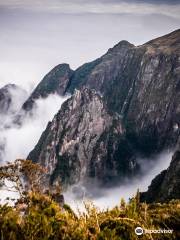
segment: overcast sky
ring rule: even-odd
[[[0,0],[0,83],[0,87],[7,83],[16,83],[27,89],[31,88],[38,83],[49,70],[56,65],[63,62],[67,62],[74,69],[84,63],[92,60],[102,55],[111,47],[121,40],[125,39],[136,45],[139,45],[151,39],[165,34],[179,28],[180,24],[180,0],[144,0],[130,0],[126,1],[116,0],[83,0],[70,0],[72,1],[64,0]]]

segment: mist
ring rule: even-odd
[[[172,158],[173,153],[172,149],[171,151],[167,150],[162,152],[162,153],[155,156],[151,159],[137,159],[141,166],[141,170],[142,174],[137,176],[133,179],[127,179],[120,185],[115,187],[107,188],[103,188],[97,187],[98,183],[94,184],[89,188],[84,187],[83,184],[78,184],[80,185],[73,186],[67,190],[64,194],[65,198],[65,202],[69,204],[73,209],[75,211],[83,211],[85,210],[84,206],[84,202],[91,200],[98,209],[105,210],[108,208],[112,208],[120,204],[121,197],[127,202],[132,197],[136,194],[138,189],[142,192],[147,190],[153,178],[159,174],[162,171],[168,168]],[[75,192],[73,188],[79,189],[80,195]]]
[[[9,114],[0,114],[0,124],[1,122],[0,131],[1,131],[0,138],[0,165],[6,164],[8,162],[12,162],[17,159],[26,159],[28,154],[34,147],[37,143],[42,133],[45,129],[48,122],[52,120],[54,116],[59,110],[62,104],[69,96],[61,97],[55,94],[50,95],[45,99],[40,99],[36,100],[35,105],[31,112],[27,113],[21,112],[21,117],[22,121],[20,125],[14,124],[14,118],[18,112],[23,103],[25,99],[23,93],[18,91],[16,93],[14,90],[11,92],[13,99],[13,105]],[[18,199],[19,195],[16,190],[9,192],[3,186],[0,190],[0,200],[1,204],[6,203],[13,206],[14,202],[10,199]],[[13,186],[11,182],[6,182],[6,185],[11,187]],[[14,108],[15,102],[16,104]],[[6,199],[9,198],[9,200]]]
[[[0,142],[4,146],[1,152],[1,157],[3,162],[11,162],[18,158],[22,159],[26,159],[27,156],[37,143],[42,133],[45,129],[48,121],[51,121],[60,108],[62,103],[68,98],[66,97],[61,97],[55,94],[53,95],[49,95],[49,97],[45,99],[38,99],[36,102],[36,107],[28,114],[24,114],[23,118],[21,125],[14,124],[13,119],[14,115],[9,116],[9,115],[4,116],[4,121],[2,126],[1,124],[1,129]],[[18,95],[17,102],[19,98]],[[8,127],[5,126],[8,125]]]

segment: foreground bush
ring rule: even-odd
[[[73,212],[69,206],[65,205],[62,207],[54,201],[50,196],[37,193],[38,192],[30,192],[26,199],[26,203],[19,203],[14,207],[10,207],[6,205],[0,207],[0,240],[69,240],[88,239],[109,240],[113,239],[117,240],[154,239],[160,240],[171,239],[180,239],[180,233],[178,232],[180,220],[180,201],[174,201],[164,204],[152,204],[148,205],[144,203],[139,202],[138,196],[134,198],[127,204],[121,199],[121,203],[112,210],[100,211],[89,202],[84,203],[86,211],[77,215]],[[144,234],[140,236],[137,236],[134,231],[137,226],[139,226],[145,229],[174,229],[173,234]]]

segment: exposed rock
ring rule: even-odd
[[[104,182],[110,179],[115,179],[121,176],[129,175],[136,171],[137,165],[134,159],[132,150],[125,140],[125,131],[121,123],[121,119],[118,114],[110,113],[102,99],[95,91],[85,88],[80,91],[76,90],[73,96],[62,105],[61,109],[47,127],[33,151],[29,154],[28,158],[38,162],[45,166],[48,171],[48,181],[54,182],[59,176],[61,181],[64,185],[73,184],[82,181],[88,181],[92,178],[96,178]]]
[[[23,105],[22,108],[27,111],[32,109],[33,106],[36,99],[37,100],[39,98],[44,98],[48,97],[48,95],[56,93],[56,94],[60,95],[64,95],[65,92],[69,81],[73,73],[68,64],[59,64],[59,65],[52,69],[43,79],[38,85],[28,99]]]

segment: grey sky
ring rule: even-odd
[[[105,0],[96,0],[87,1],[77,0],[73,1],[43,0],[36,1],[14,0],[0,0],[0,32],[1,36],[0,41],[0,87],[9,82],[17,83],[23,86],[27,89],[37,84],[46,73],[54,66],[62,62],[66,62],[70,64],[73,69],[84,63],[93,60],[106,52],[111,47],[121,40],[125,39],[136,45],[138,45],[158,36],[165,34],[179,28],[180,24],[180,5],[179,1],[158,1],[148,0],[144,1],[138,0],[130,0],[125,2],[116,0],[109,1]]]

